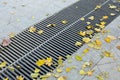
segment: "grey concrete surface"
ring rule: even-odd
[[[38,1],[30,0],[0,0],[0,13],[1,11],[0,16],[0,41],[1,43],[2,39],[7,38],[10,33],[13,32],[17,34],[28,27],[40,21],[45,19],[50,16],[53,15],[53,14],[58,12],[64,8],[65,8],[74,3],[78,1],[79,0],[36,0]]]

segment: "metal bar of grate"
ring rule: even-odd
[[[30,33],[29,34],[28,29],[22,32],[12,39],[12,43],[7,47],[4,47],[0,46],[4,49],[1,52],[0,57],[1,55],[0,61],[6,61],[8,64],[9,65],[7,66],[0,71],[0,80],[4,80],[2,79],[8,76],[9,80],[15,80],[15,79],[17,75],[21,75],[24,76],[25,80],[32,80],[31,76],[30,75],[34,70],[34,68],[39,68],[35,63],[38,59],[42,59],[50,56],[53,58],[53,62],[56,63],[59,56],[62,56],[64,61],[67,58],[65,57],[68,53],[70,55],[78,49],[80,48],[73,45],[77,41],[81,41],[82,39],[83,38],[76,34],[81,30],[85,30],[87,29],[83,26],[86,26],[86,21],[90,21],[88,20],[86,20],[82,22],[78,19],[81,17],[86,17],[86,18],[93,15],[96,17],[95,21],[94,21],[90,23],[94,24],[99,22],[99,18],[103,16],[104,15],[110,15],[110,12],[112,12],[116,13],[116,16],[112,17],[110,17],[107,21],[106,19],[107,24],[108,24],[119,15],[120,15],[120,13],[110,9],[108,9],[108,4],[114,4],[120,7],[120,5],[117,4],[119,3],[113,3],[113,2],[109,0],[105,1],[107,0],[88,0],[86,1],[82,0],[78,2],[56,14],[43,21],[39,23],[34,25],[38,29],[42,29],[46,32],[42,35],[39,35],[35,33]],[[42,75],[50,71],[51,70],[55,69],[56,66],[51,66],[49,67],[45,65],[41,67],[40,68],[41,72],[39,73]],[[57,26],[53,28],[46,28],[47,25],[52,23],[55,23]],[[94,7],[99,4],[102,4],[102,8],[98,10],[96,10],[95,12]],[[65,25],[64,26],[61,22],[61,20],[68,20],[69,23]],[[8,66],[13,66],[15,69],[15,71],[14,72],[8,69]],[[17,69],[17,65],[21,66],[21,69]],[[76,7],[77,5],[77,9]]]

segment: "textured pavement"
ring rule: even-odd
[[[1,43],[2,39],[7,38],[10,33],[13,32],[17,34],[18,33],[22,31],[32,25],[40,21],[45,19],[50,16],[58,12],[64,8],[65,8],[74,3],[78,1],[79,0],[36,0],[38,1],[31,0],[27,1],[29,0],[0,0],[0,19],[1,17],[0,22],[0,41]]]
[[[34,24],[52,15],[66,7],[74,3],[79,0],[39,0],[35,2],[34,0],[20,0],[22,1],[16,0],[3,0],[5,1],[0,1],[0,22],[0,42],[3,39],[8,37],[9,33],[14,32],[17,34],[29,26]],[[86,54],[88,55],[83,58],[83,61],[79,62],[78,62],[74,60],[76,59],[72,58],[73,63],[68,63],[67,61],[63,62],[65,63],[65,66],[62,68],[64,69],[70,66],[76,66],[76,69],[71,71],[70,73],[63,72],[60,74],[68,77],[68,80],[97,80],[96,76],[100,74],[102,72],[107,72],[109,73],[109,77],[104,80],[119,80],[120,72],[117,70],[120,66],[120,50],[116,49],[116,45],[120,45],[120,40],[116,40],[109,44],[108,44],[103,41],[103,46],[104,50],[110,50],[115,55],[115,59],[109,58],[102,58],[102,60],[100,56],[101,52],[100,50],[91,50]],[[80,68],[81,70],[81,65],[86,61],[88,61],[91,60],[96,64],[91,68],[95,70],[94,75],[89,77],[87,76],[81,76],[79,73]],[[120,28],[118,27],[120,24],[120,16],[117,18],[104,29],[112,31],[109,34],[117,37],[120,36]],[[76,54],[81,54],[83,50],[87,47],[87,45],[83,45],[78,51],[73,54],[73,58]],[[100,35],[100,39],[103,39],[107,36]],[[52,77],[47,80],[55,80],[57,79]]]
[[[88,46],[86,43],[84,46],[83,46],[72,55],[72,60],[71,58],[72,63],[68,63],[67,59],[64,63],[64,67],[62,68],[63,72],[59,74],[62,76],[66,76],[68,80],[100,80],[95,77],[98,76],[101,72],[105,72],[108,73],[108,78],[102,79],[105,80],[120,80],[119,75],[120,77],[120,71],[119,73],[118,68],[120,68],[120,50],[117,49],[116,46],[120,45],[120,40],[118,39],[114,41],[111,43],[110,44],[105,42],[104,39],[107,35],[111,35],[117,37],[119,37],[120,35],[120,28],[118,27],[120,24],[120,16],[118,17],[112,22],[107,26],[106,26],[105,30],[110,30],[110,33],[104,35],[104,37],[101,33],[99,36],[100,40],[103,40],[103,46],[102,44],[103,50],[106,50],[111,51],[115,58],[115,59],[107,57],[101,58],[100,56],[102,52],[101,50],[90,49],[90,50],[87,54],[87,55],[83,57],[83,61],[76,61],[75,56],[76,55],[81,55],[83,50],[89,47]],[[79,74],[79,72],[82,68],[82,64],[87,61],[91,61],[95,64],[94,65],[91,69],[95,71],[93,75],[91,76],[83,76]],[[69,67],[74,66],[77,68],[76,69],[72,70],[68,73],[69,72],[65,72],[65,69]],[[56,78],[52,77],[47,80],[56,80]],[[95,39],[94,37],[93,40]],[[55,72],[56,74],[56,71]]]

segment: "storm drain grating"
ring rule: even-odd
[[[90,20],[80,21],[79,17],[80,18],[84,16],[86,18],[93,15],[96,17],[94,21],[92,21],[90,22],[95,25],[92,26],[95,26],[96,23],[99,23],[99,19],[104,15],[110,15],[110,13],[114,13],[117,15],[113,16],[110,16],[108,20],[106,20],[107,24],[108,24],[120,14],[120,12],[118,12],[114,10],[108,8],[108,4],[113,4],[118,6],[119,8],[120,6],[120,4],[118,3],[113,3],[112,1],[108,0],[109,1],[103,0],[85,0],[87,1],[82,0],[78,2],[56,14],[39,23],[34,25],[37,29],[41,29],[44,30],[44,34],[42,35],[37,34],[28,32],[28,29],[22,32],[12,39],[12,43],[9,46],[5,47],[1,46],[0,58],[0,62],[6,61],[8,64],[7,66],[0,71],[0,80],[2,80],[7,77],[10,79],[8,80],[16,80],[16,76],[20,75],[24,77],[25,79],[26,80],[30,80],[32,79],[30,75],[32,73],[33,73],[35,68],[40,68],[41,71],[40,72],[41,75],[45,74],[51,70],[53,70],[57,67],[55,66],[50,66],[50,67],[43,65],[45,66],[40,67],[36,66],[35,62],[39,59],[41,59],[52,56],[54,63],[57,63],[58,57],[61,56],[62,56],[64,61],[66,59],[65,56],[69,54],[70,55],[74,53],[80,47],[77,47],[74,45],[76,41],[82,41],[82,38],[84,37],[80,37],[77,33],[81,30],[82,31],[87,29],[83,26],[87,26],[86,22]],[[97,10],[94,10],[95,6],[99,4],[101,4],[103,5],[101,9]],[[56,27],[49,28],[45,27],[49,24],[52,24],[53,23],[57,25]],[[15,68],[14,72],[8,69],[8,66],[12,66]],[[61,21],[63,20],[67,20],[68,22],[68,24],[62,24]],[[18,69],[17,66],[21,66],[21,69]]]

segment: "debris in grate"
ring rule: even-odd
[[[53,70],[58,66],[58,59],[60,59],[59,64],[62,64],[63,60],[65,60],[67,55],[71,55],[72,54],[83,45],[84,44],[83,43],[91,41],[92,36],[97,32],[101,31],[102,29],[120,14],[120,12],[115,11],[115,10],[112,5],[112,9],[110,9],[108,5],[111,4],[120,7],[119,5],[109,0],[108,1],[104,0],[88,0],[86,1],[82,0],[78,2],[56,14],[39,23],[34,25],[26,30],[17,35],[11,39],[12,43],[5,47],[1,45],[2,51],[1,49],[0,55],[1,57],[0,62],[2,62],[6,61],[8,65],[3,66],[0,72],[0,79],[2,80],[5,78],[9,78],[9,80],[14,80],[17,78],[19,78],[27,80],[32,80],[33,77],[38,77],[39,74],[45,76],[40,76],[42,77],[46,76],[45,77],[50,75],[44,75],[48,72],[50,72]],[[83,33],[78,33],[81,31],[85,31],[90,29],[94,32],[89,31],[85,32],[84,36]],[[34,74],[35,68],[40,69],[40,73],[37,69],[37,73]],[[37,29],[38,30],[44,30],[39,32],[39,33],[43,35],[36,34]],[[82,57],[78,56],[75,58],[82,61]],[[14,67],[14,71],[9,70],[10,66]],[[111,16],[110,17],[110,13],[114,13],[117,15]],[[74,46],[76,41],[78,41],[82,43],[82,44],[81,44],[77,42],[76,45],[78,46]],[[87,22],[91,22],[88,24],[92,24],[94,26],[90,27],[92,26],[85,23]],[[88,75],[92,75],[93,70],[92,72],[91,70]],[[96,43],[101,43],[97,39]],[[101,29],[99,30],[94,30],[94,28]],[[78,5],[78,8],[74,7]],[[67,78],[65,77],[59,77],[62,78]],[[100,6],[97,4],[101,4]],[[18,66],[20,66],[19,70]],[[42,34],[43,32],[44,31],[44,34]]]

